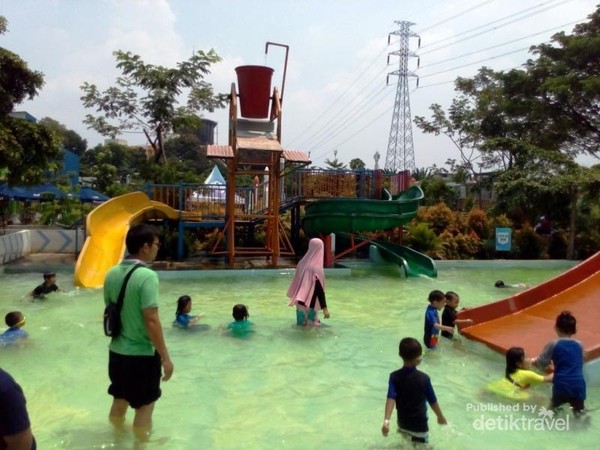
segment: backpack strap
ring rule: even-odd
[[[141,263],[137,263],[126,275],[125,277],[118,296],[116,304],[119,312],[121,311],[124,299],[125,292],[128,281],[134,271],[140,267],[144,266],[145,265]]]

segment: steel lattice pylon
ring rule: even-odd
[[[385,164],[385,169],[395,173],[406,170],[412,172],[415,167],[412,127],[408,82],[408,77],[416,77],[417,75],[408,70],[408,58],[418,56],[409,50],[409,37],[419,37],[409,29],[414,23],[406,21],[394,21],[401,28],[389,34],[388,44],[392,35],[400,37],[399,44],[399,49],[388,54],[388,64],[390,55],[395,55],[399,57],[399,69],[387,75],[398,75],[398,81],[395,102],[390,131]]]

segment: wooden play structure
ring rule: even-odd
[[[265,48],[265,55],[270,46],[284,47],[286,52],[281,92],[274,86],[271,94],[271,80],[274,69],[263,66],[241,66],[236,69],[239,86],[232,82],[230,96],[228,146],[212,145],[207,146],[207,157],[223,160],[227,167],[227,187],[225,225],[210,253],[214,255],[226,254],[228,267],[234,267],[236,256],[264,256],[269,259],[272,266],[277,267],[279,255],[294,255],[293,250],[280,221],[280,208],[282,185],[282,174],[291,166],[299,166],[311,164],[306,152],[286,150],[281,146],[282,116],[282,105],[289,48],[287,45],[267,42]],[[267,180],[261,207],[240,211],[235,202],[237,176],[244,174],[254,177],[260,176]],[[263,247],[247,247],[237,246],[235,240],[235,226],[251,223],[257,221],[265,221],[266,234]],[[226,251],[216,249],[224,239]]]

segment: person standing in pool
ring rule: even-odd
[[[445,295],[446,303],[442,315],[442,325],[453,328],[458,325],[469,325],[473,323],[473,319],[457,319],[457,310],[460,300],[460,298],[458,294],[452,291],[448,291]],[[449,339],[453,339],[454,334],[442,329],[442,336]]]
[[[36,442],[31,430],[30,422],[26,405],[26,400],[22,389],[10,374],[0,368],[0,449],[25,449],[36,450]]]
[[[454,331],[454,327],[445,326],[441,324],[438,313],[446,304],[446,298],[443,292],[435,290],[430,292],[428,298],[429,304],[426,310],[424,320],[424,336],[423,340],[425,345],[428,349],[435,349],[437,346],[440,331],[445,331],[452,335]]]
[[[126,245],[129,256],[116,266],[110,269],[106,277],[104,288],[104,303],[116,302],[125,277],[138,264],[143,264],[133,272],[126,287],[121,314],[121,332],[119,336],[111,338],[109,349],[109,371],[110,385],[107,392],[114,397],[109,416],[111,422],[116,426],[122,425],[129,405],[135,410],[133,426],[139,440],[146,440],[152,427],[152,416],[155,403],[161,395],[160,383],[162,365],[162,381],[170,380],[174,370],[164,339],[158,311],[159,297],[159,283],[157,274],[148,266],[156,257],[160,243],[158,230],[152,226],[140,223],[129,230],[126,237]]]
[[[330,315],[327,306],[325,292],[325,278],[323,266],[324,262],[324,246],[322,241],[317,238],[312,238],[309,243],[309,247],[307,252],[298,264],[292,281],[287,293],[287,295],[290,299],[289,306],[296,306],[297,325],[319,325],[318,311],[322,310],[325,318],[329,319]]]
[[[403,367],[391,373],[389,377],[387,395],[384,412],[384,421],[381,429],[383,436],[389,435],[391,417],[395,407],[397,414],[397,427],[398,431],[410,438],[413,443],[427,443],[429,430],[428,424],[427,403],[436,415],[438,424],[445,425],[447,421],[438,402],[429,376],[416,368],[422,361],[422,347],[416,339],[409,337],[402,339],[399,344],[399,354],[403,361]]]
[[[552,362],[554,369],[552,395],[550,407],[553,410],[568,402],[575,416],[584,413],[584,404],[586,397],[586,383],[583,372],[583,366],[586,356],[582,343],[572,338],[576,333],[576,318],[568,311],[563,311],[556,318],[554,329],[558,338],[546,344],[540,355],[532,360],[533,364],[544,371]]]

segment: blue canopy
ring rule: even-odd
[[[99,202],[103,202],[111,198],[89,187],[82,187],[79,191],[80,202],[91,202],[95,203]]]
[[[18,186],[12,187],[5,184],[0,185],[0,196],[15,200],[24,201],[48,201],[57,199],[74,198],[79,194],[80,201],[85,202],[102,202],[108,200],[109,197],[88,187],[82,187],[76,194],[64,193],[54,185],[48,184],[33,186]]]
[[[11,199],[23,201],[46,201],[65,198],[65,193],[59,190],[56,186],[48,184],[33,186],[10,187],[5,184],[0,187],[0,196],[7,197]]]

